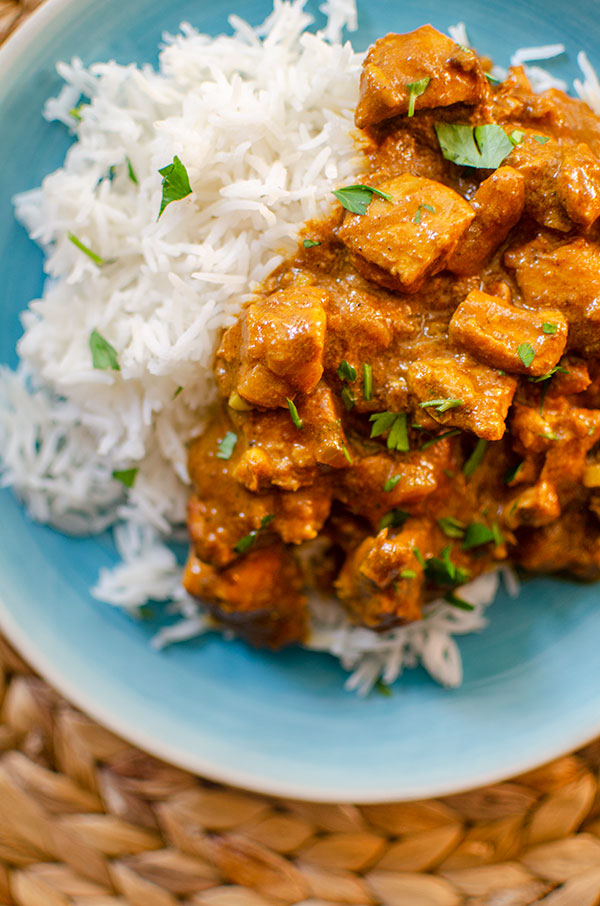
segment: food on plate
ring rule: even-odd
[[[535,95],[522,68],[515,67],[502,82],[489,78],[489,63],[428,25],[407,34],[388,34],[370,48],[363,63],[355,122],[361,130],[365,165],[355,184],[334,191],[339,204],[328,218],[306,223],[297,252],[274,269],[223,336],[216,354],[215,373],[221,401],[208,428],[191,443],[188,468],[195,487],[187,515],[192,548],[183,578],[186,589],[206,603],[217,620],[254,644],[277,647],[306,640],[311,627],[306,585],[337,595],[351,623],[380,632],[421,619],[426,602],[442,598],[452,607],[470,609],[457,588],[503,562],[542,572],[567,571],[584,580],[600,578],[600,312],[598,305],[600,262],[600,122],[584,103],[554,89]]]
[[[351,673],[347,685],[366,692],[381,676],[386,684],[419,661],[446,685],[459,685],[462,667],[454,636],[484,628],[484,607],[493,599],[503,562],[594,577],[598,472],[595,449],[598,120],[600,101],[589,63],[582,57],[585,82],[575,86],[591,107],[564,96],[547,72],[517,66],[505,77],[469,49],[463,27],[447,38],[430,26],[378,40],[366,57],[341,42],[341,29],[355,27],[355,9],[345,0],[327,0],[325,28],[314,34],[302,2],[280,3],[258,29],[232,16],[233,35],[212,38],[184,24],[178,34],[165,36],[157,68],[73,61],[57,65],[66,85],[43,111],[75,135],[63,166],[16,199],[16,215],[43,249],[49,281],[23,314],[18,371],[0,368],[0,456],[3,482],[19,493],[34,518],[73,534],[91,534],[112,527],[119,561],[102,569],[92,595],[135,613],[150,601],[165,601],[177,620],[156,634],[157,645],[225,626],[256,644],[277,647],[291,641],[334,654]],[[184,587],[171,542],[188,538],[184,520],[193,482],[188,522],[193,545]],[[556,48],[534,48],[521,53],[521,61],[548,57]]]

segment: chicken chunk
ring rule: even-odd
[[[489,440],[499,440],[505,432],[505,421],[516,387],[516,379],[479,363],[465,353],[455,356],[441,356],[412,363],[409,368],[407,377],[409,389],[419,405],[436,421],[444,425],[471,431],[480,437]],[[451,401],[450,407],[442,405]]]
[[[585,228],[590,228],[600,215],[600,162],[592,153],[588,145],[580,143],[564,148],[562,166],[557,178],[557,186],[558,196],[564,207],[571,221]]]
[[[523,175],[511,167],[504,166],[498,169],[480,185],[470,202],[475,212],[475,218],[463,235],[459,244],[449,259],[447,268],[457,274],[477,274],[522,216],[525,199],[525,185]]]
[[[408,34],[390,34],[378,40],[370,49],[363,65],[360,84],[360,97],[355,116],[356,125],[362,128],[408,112],[411,83],[429,80],[424,92],[415,99],[415,109],[438,107],[459,103],[476,104],[485,100],[489,93],[488,83],[477,55],[468,48],[463,48],[428,24]]]
[[[185,568],[183,583],[189,594],[202,600],[209,608],[215,618],[248,642],[259,647],[281,648],[285,645],[303,641],[307,635],[308,619],[306,599],[302,592],[302,573],[288,550],[281,543],[252,551],[232,565],[220,571],[202,561],[192,552]]]
[[[416,291],[427,277],[442,270],[475,215],[474,211],[464,199],[450,188],[431,180],[405,174],[381,184],[376,188],[392,197],[390,201],[378,196],[373,197],[364,215],[347,213],[339,232],[340,237],[349,249],[354,264],[365,277],[389,288],[407,292]]]
[[[561,312],[549,309],[532,312],[515,306],[497,297],[474,289],[456,309],[449,326],[449,337],[454,344],[470,352],[473,357],[488,365],[508,371],[535,376],[546,374],[557,364],[563,354],[567,339],[568,325]]]
[[[310,393],[320,380],[323,370],[323,353],[325,341],[327,293],[323,290],[302,282],[255,301],[249,305],[236,325],[226,332],[217,355],[222,364],[221,387],[227,387],[252,404],[271,408],[287,405],[286,398],[299,392]],[[226,381],[228,370],[233,370],[233,380]]]
[[[515,278],[526,305],[533,309],[557,308],[562,311],[569,324],[568,349],[591,355],[597,355],[600,351],[600,244],[581,238],[559,241],[545,234],[522,246],[509,249],[505,256],[505,264],[515,270]]]

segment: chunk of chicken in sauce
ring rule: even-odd
[[[522,69],[514,68],[498,87],[487,82],[484,60],[427,25],[407,35],[387,35],[370,48],[363,67],[356,123],[363,133],[362,213],[338,204],[328,218],[305,224],[299,249],[273,272],[223,336],[214,366],[221,399],[209,428],[190,445],[189,471],[196,490],[189,503],[190,557],[183,581],[189,592],[206,602],[216,620],[252,643],[276,648],[306,639],[310,629],[308,595],[311,585],[336,595],[352,622],[380,632],[420,618],[429,601],[442,598],[460,607],[460,585],[503,561],[543,573],[565,570],[585,579],[600,579],[600,123],[586,105],[554,90],[535,96]],[[495,167],[457,165],[444,157],[435,129],[437,123],[493,126],[507,150]]]

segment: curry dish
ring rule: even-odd
[[[353,622],[378,631],[421,618],[423,604],[440,597],[457,607],[467,607],[456,588],[503,561],[537,572],[566,571],[586,581],[600,577],[600,122],[585,104],[553,89],[536,96],[519,66],[500,84],[487,75],[491,64],[427,25],[407,35],[390,34],[376,42],[365,57],[355,118],[366,163],[360,185],[340,188],[337,208],[328,220],[306,224],[297,254],[277,267],[223,338],[214,365],[222,403],[207,430],[191,446],[188,466],[196,489],[189,505],[190,555],[183,580],[187,590],[207,603],[217,620],[254,644],[276,647],[305,639],[308,627],[307,587],[335,593]]]

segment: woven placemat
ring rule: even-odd
[[[576,753],[507,782],[444,799],[370,806],[308,804],[251,794],[210,783],[165,764],[135,749],[73,708],[32,671],[0,637],[0,903],[15,906],[239,906],[341,906],[528,906],[598,906],[600,902],[600,740]],[[39,4],[39,0],[0,0],[0,42]]]

